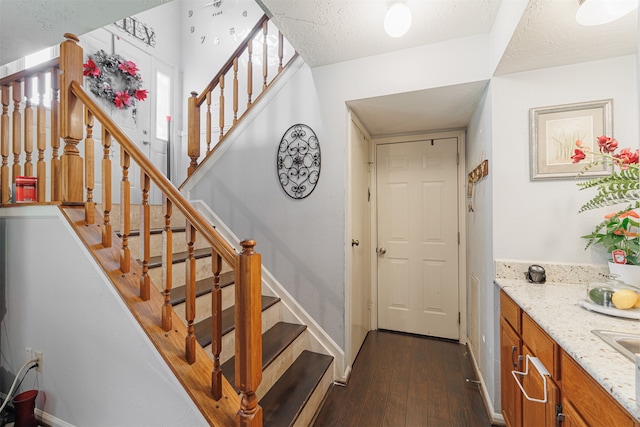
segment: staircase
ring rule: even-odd
[[[257,391],[260,404],[263,409],[263,421],[265,426],[307,426],[311,424],[332,381],[333,357],[310,349],[318,349],[305,325],[297,323],[276,295],[262,294],[262,337],[263,341],[262,368],[262,381]],[[199,343],[211,357],[211,293],[213,286],[210,249],[196,247],[197,269],[195,334]],[[223,374],[233,387],[235,382],[235,374],[234,295],[234,273],[224,264],[220,279],[223,297],[222,328],[223,333],[220,359]],[[186,258],[184,216],[174,215],[171,222],[173,234],[173,288],[171,292],[171,301],[177,319],[184,319],[185,301],[185,262]],[[149,261],[149,273],[153,284],[161,284],[161,266],[162,230],[164,223],[161,206],[151,206],[151,257]],[[129,246],[133,257],[137,258],[139,251],[139,233],[135,228],[139,221],[139,208],[132,206],[131,213],[132,230],[129,236]],[[111,215],[113,224],[120,224],[118,206],[114,205]],[[163,291],[156,285],[157,292]]]

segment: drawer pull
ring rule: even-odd
[[[547,384],[546,377],[550,375],[548,371],[540,361],[538,358],[526,355],[526,363],[524,372],[520,372],[515,370],[511,372],[515,380],[526,399],[533,402],[543,403],[547,403]],[[518,375],[526,376],[529,375],[529,361],[531,361],[542,378],[544,386],[544,395],[542,399],[538,399],[530,397],[526,392],[523,387],[518,378]]]
[[[513,368],[518,368],[518,362],[516,362],[515,358],[518,347],[516,346],[512,346],[512,355],[511,353],[512,364]]]

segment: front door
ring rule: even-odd
[[[458,225],[457,163],[458,137],[441,139],[385,144],[377,145],[378,278],[378,328],[459,340]]]

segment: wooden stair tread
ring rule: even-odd
[[[212,331],[211,322],[211,316],[199,322],[194,325],[194,333],[198,342],[203,348],[212,343],[211,329]],[[235,306],[232,306],[222,311],[222,336],[234,330],[235,326]],[[266,296],[263,295],[261,299],[262,311],[264,311],[280,301],[280,298],[276,297]]]
[[[265,332],[262,336],[263,349],[262,354],[262,367],[263,371],[305,330],[307,325],[294,324],[283,322],[278,322],[271,328]],[[235,355],[225,362],[221,367],[223,373],[231,385],[235,388]]]
[[[296,360],[278,380],[260,401],[263,411],[263,426],[292,426],[308,401],[327,370],[333,361],[333,357],[322,354],[304,350]]]
[[[211,292],[214,286],[213,277],[207,277],[207,278],[196,281],[196,298]],[[173,306],[184,302],[186,293],[186,285],[182,285],[171,289],[171,298],[170,302]],[[235,279],[235,275],[233,271],[229,271],[220,274],[220,287],[222,288],[234,284]]]
[[[210,257],[212,249],[210,248],[202,248],[194,250],[194,257],[197,259],[203,258]],[[176,264],[184,262],[188,256],[188,251],[183,251],[185,252],[173,253],[172,264]],[[162,266],[162,255],[150,257],[148,264],[148,268],[154,268]]]
[[[187,228],[183,227],[171,227],[171,231],[174,233],[178,233],[185,232]],[[151,235],[161,234],[164,230],[164,228],[153,228],[149,231]],[[141,231],[139,230],[131,230],[128,236],[131,237],[135,237],[140,236]],[[115,233],[121,238],[123,234],[119,231]]]

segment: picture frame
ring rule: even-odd
[[[587,178],[610,175],[613,170],[612,165],[599,165],[581,173],[585,164],[574,164],[570,158],[574,153],[576,140],[582,140],[583,146],[598,152],[597,139],[601,135],[612,136],[612,99],[569,104],[530,109],[530,180],[575,179],[580,174],[579,178]]]

